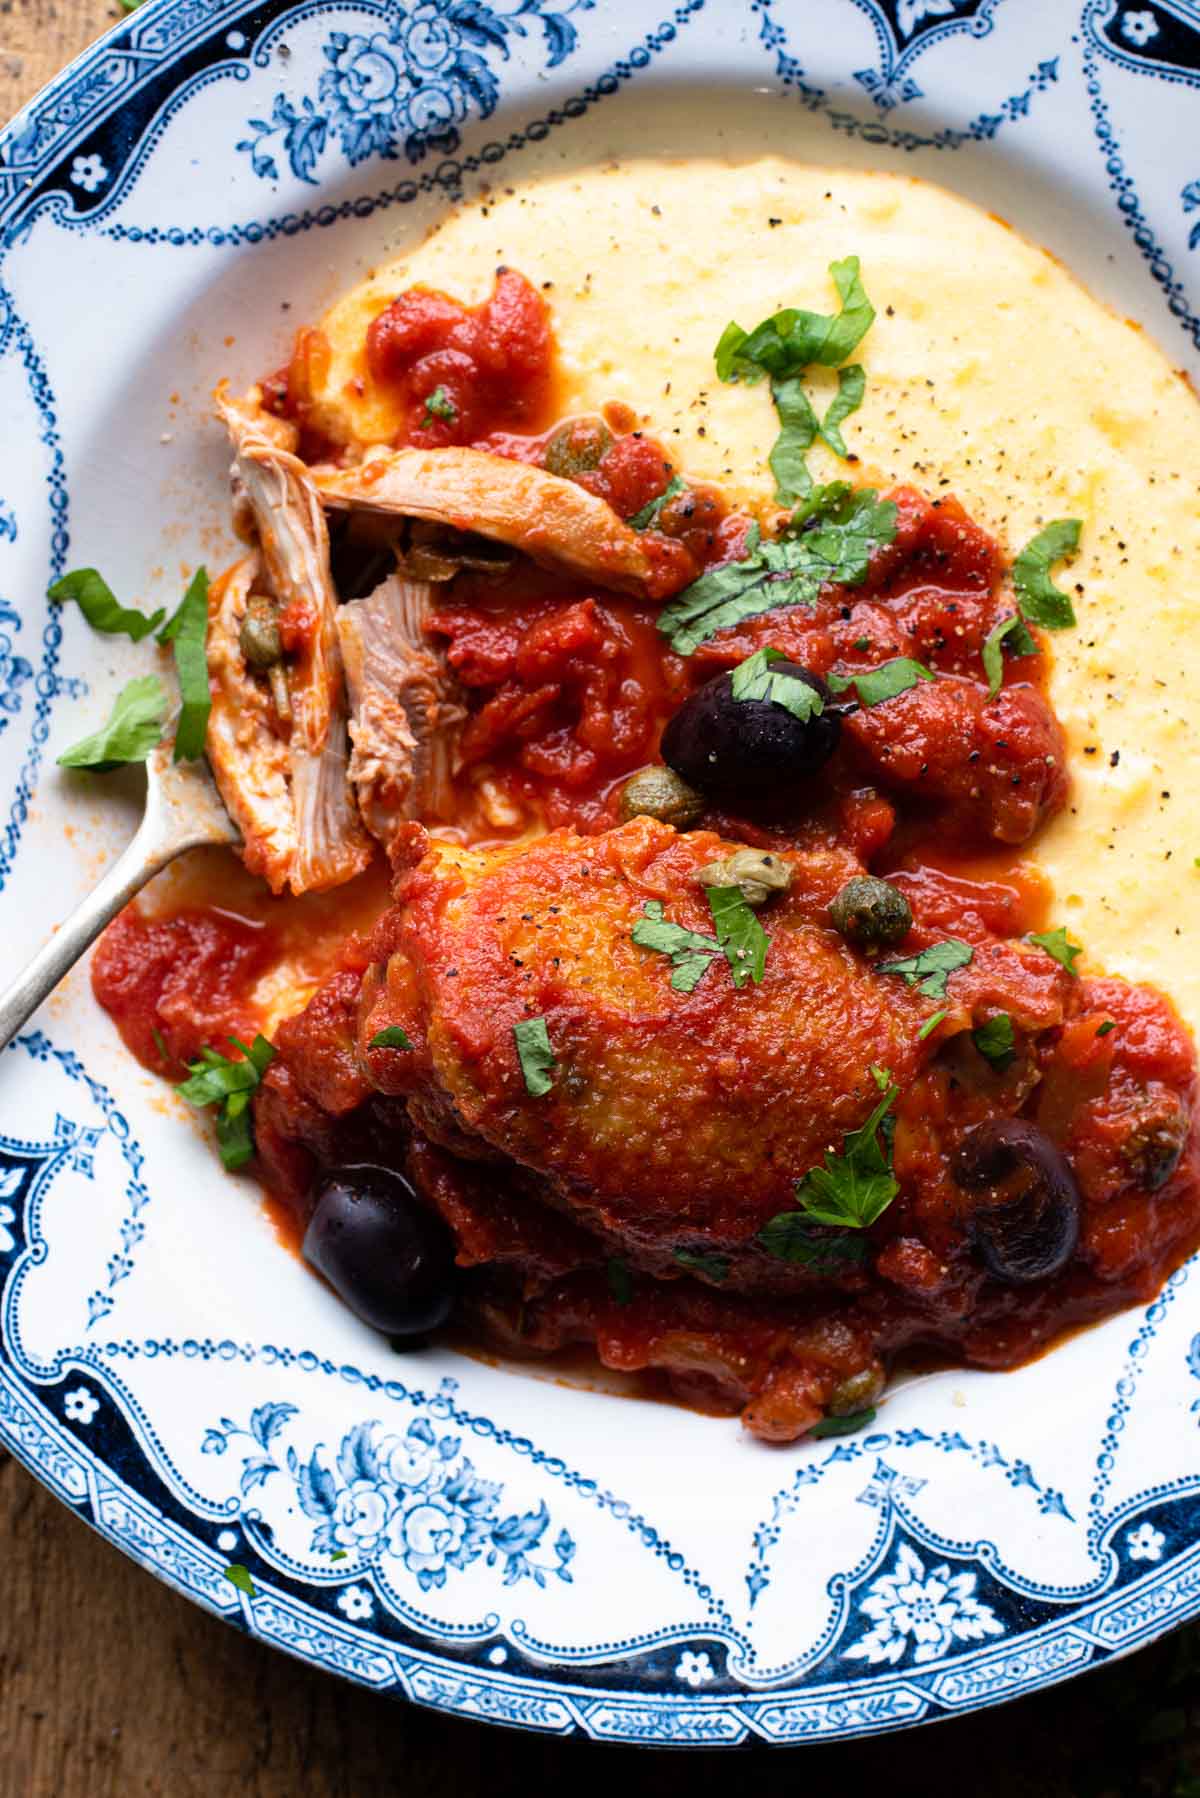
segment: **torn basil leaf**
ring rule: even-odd
[[[780,431],[768,455],[768,463],[776,482],[775,500],[783,506],[813,492],[813,481],[805,458],[821,427],[798,374],[782,379],[773,379],[771,385],[772,398],[780,424]]]
[[[173,754],[173,761],[196,759],[204,754],[208,718],[211,706],[206,650],[208,610],[208,579],[206,569],[200,566],[196,571],[176,611],[159,632],[157,639],[160,644],[172,643],[181,696],[181,708],[177,724]]]
[[[553,1088],[556,1065],[545,1018],[539,1016],[518,1021],[512,1028],[519,1062],[527,1090],[531,1096],[542,1097]]]
[[[793,308],[780,310],[748,333],[735,323],[728,324],[715,349],[716,371],[721,382],[755,385],[768,375],[781,429],[768,460],[777,482],[776,499],[783,505],[810,491],[813,483],[804,459],[819,432],[835,453],[843,457],[849,455],[839,427],[862,402],[866,377],[860,365],[841,371],[836,398],[831,403],[824,421],[819,422],[800,381],[806,369],[815,364],[835,368],[846,361],[868,330],[876,315],[862,284],[858,257],[832,263],[829,270],[842,303],[839,313],[824,315]]]
[[[1036,535],[1014,560],[1012,576],[1021,612],[1028,621],[1048,630],[1057,630],[1074,626],[1077,620],[1071,598],[1051,580],[1050,571],[1054,564],[1078,550],[1082,522],[1076,518],[1053,521]]]
[[[685,483],[681,476],[675,474],[661,493],[641,508],[626,521],[632,529],[642,531],[657,525],[662,510],[666,503],[684,489]]]
[[[89,567],[71,571],[65,574],[48,589],[48,597],[60,603],[74,601],[79,607],[90,627],[101,634],[124,635],[135,643],[157,630],[165,616],[165,608],[160,608],[150,617],[137,610],[122,606],[98,570]]]
[[[920,682],[935,680],[935,674],[924,665],[908,657],[896,657],[873,669],[846,676],[830,673],[824,678],[833,692],[841,693],[853,687],[862,706],[871,707],[908,691]]]
[[[779,705],[802,722],[823,713],[824,703],[819,692],[805,681],[788,674],[772,674],[770,664],[788,660],[780,650],[768,647],[754,653],[731,672],[731,696],[736,701],[769,701]]]
[[[98,731],[76,743],[58,757],[58,765],[105,772],[130,763],[143,762],[162,737],[163,727],[170,703],[166,689],[157,675],[146,675],[128,682],[117,695],[108,720]]]
[[[838,373],[838,391],[821,421],[820,434],[833,452],[843,459],[848,459],[850,454],[840,431],[841,424],[861,406],[865,393],[866,377],[863,365],[855,364],[841,368]]]
[[[677,654],[688,655],[719,631],[777,608],[814,604],[825,585],[858,586],[866,579],[872,553],[896,537],[896,507],[893,501],[881,501],[873,488],[852,489],[840,481],[817,489],[777,537],[761,541],[756,525],[748,535],[746,557],[706,571],[659,614],[658,627]]]
[[[1020,615],[1014,612],[998,622],[988,634],[982,646],[981,657],[984,671],[988,678],[988,700],[993,700],[999,692],[1003,681],[1003,649],[1015,657],[1038,653],[1036,643]]]

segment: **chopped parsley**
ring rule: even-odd
[[[720,946],[715,939],[701,933],[694,932],[665,919],[661,901],[653,900],[643,905],[643,914],[633,927],[630,939],[639,946],[670,956],[673,969],[670,984],[674,990],[691,993],[720,953]]]
[[[105,772],[126,764],[143,761],[160,741],[170,702],[166,689],[157,674],[132,679],[118,693],[108,720],[98,731],[71,746],[57,758],[59,765]]]
[[[640,531],[656,526],[666,503],[684,489],[686,483],[677,473],[670,480],[662,492],[641,508],[626,521],[631,528]]]
[[[684,1248],[677,1248],[673,1251],[675,1260],[688,1271],[700,1275],[717,1284],[723,1283],[728,1275],[730,1262],[727,1256],[692,1251]]]
[[[719,945],[729,963],[735,988],[740,990],[748,978],[758,985],[763,977],[770,940],[739,886],[710,886],[705,889]]]
[[[948,1007],[939,1010],[926,1019],[917,1033],[917,1041],[924,1041],[949,1014]]]
[[[972,1041],[978,1052],[1000,1072],[1005,1071],[1015,1058],[1015,1034],[1011,1015],[1001,1012],[986,1021],[972,1032]]]
[[[947,978],[950,973],[967,965],[972,961],[974,952],[971,946],[958,939],[951,938],[935,944],[913,956],[877,966],[875,972],[901,976],[909,987],[914,987],[928,997],[945,998]]]
[[[831,673],[825,677],[832,691],[842,693],[853,687],[861,704],[869,708],[908,691],[922,681],[932,681],[937,677],[928,667],[909,657],[896,657],[871,670],[846,676]]]
[[[999,621],[988,634],[982,646],[981,657],[984,670],[989,682],[988,700],[995,699],[1003,683],[1003,648],[1016,657],[1037,653],[1037,645],[1021,616],[1014,613]]]
[[[517,1021],[512,1028],[520,1065],[527,1090],[531,1096],[542,1097],[553,1088],[553,1077],[556,1067],[545,1018],[540,1016]]]
[[[403,1029],[398,1026],[389,1026],[378,1031],[368,1044],[368,1050],[387,1048],[405,1050],[412,1050],[413,1044]]]
[[[165,1041],[158,1027],[153,1027],[151,1032],[152,1038],[162,1063],[166,1065],[170,1059]]]
[[[757,1241],[763,1249],[777,1259],[808,1267],[819,1274],[836,1272],[846,1265],[863,1261],[866,1250],[862,1240],[846,1233],[830,1235],[815,1227],[802,1211],[779,1213],[767,1222],[759,1233]]]
[[[177,610],[158,633],[158,643],[172,643],[182,702],[177,724],[173,754],[174,761],[195,759],[203,755],[211,703],[206,652],[208,609],[208,578],[204,566],[196,571]]]
[[[799,1223],[810,1222],[841,1229],[865,1229],[875,1222],[900,1191],[892,1170],[890,1113],[900,1090],[885,1071],[871,1069],[882,1096],[865,1123],[845,1136],[841,1153],[826,1151],[823,1164],[812,1169],[796,1185],[797,1212],[779,1214],[768,1222],[758,1238],[765,1249],[787,1260],[794,1255],[780,1252],[791,1247]]]
[[[608,1259],[606,1266],[607,1283],[610,1294],[618,1305],[623,1307],[631,1303],[634,1295],[632,1277],[626,1263],[621,1258],[613,1257]]]
[[[763,541],[755,524],[747,535],[747,554],[740,560],[707,570],[659,614],[658,627],[678,654],[687,655],[719,631],[776,608],[815,604],[825,585],[858,586],[865,580],[873,550],[895,539],[897,510],[893,501],[881,501],[873,488],[851,489],[847,483],[837,482],[818,488],[776,537]]]
[[[1099,1038],[1105,1036],[1117,1028],[1114,1020],[1109,1019],[1103,1022],[1096,1030],[1096,1036]]]
[[[420,423],[420,428],[428,428],[436,418],[451,424],[457,423],[458,413],[444,385],[438,385],[425,399],[424,410]]]
[[[1061,926],[1044,933],[1028,933],[1026,940],[1041,948],[1065,968],[1070,975],[1076,976],[1075,961],[1082,952],[1082,947],[1071,942],[1068,937],[1066,927]]]
[[[672,963],[671,987],[686,993],[692,992],[717,958],[724,955],[730,967],[735,987],[740,989],[749,978],[758,984],[763,977],[770,940],[739,887],[707,887],[706,894],[716,930],[716,938],[684,928],[664,918],[661,901],[647,901],[630,937],[636,945],[667,955]]]
[[[769,701],[781,706],[802,722],[822,713],[824,703],[819,691],[794,675],[772,673],[770,664],[788,660],[781,651],[767,646],[753,654],[731,672],[731,691],[734,701]]]
[[[249,1046],[236,1037],[228,1039],[241,1051],[241,1059],[234,1060],[211,1048],[205,1048],[197,1061],[188,1063],[189,1078],[175,1088],[183,1098],[198,1108],[218,1105],[216,1124],[218,1144],[223,1165],[231,1171],[243,1166],[253,1155],[255,1146],[249,1107],[251,1097],[277,1052],[260,1033]]]
[[[138,610],[122,606],[97,569],[88,567],[74,570],[65,574],[48,589],[48,598],[58,602],[76,601],[92,629],[106,635],[124,635],[137,642],[158,629],[166,615],[165,608],[160,608],[149,617]]]
[[[1015,559],[1011,572],[1022,615],[1030,622],[1051,631],[1075,626],[1076,617],[1070,596],[1052,582],[1050,571],[1054,564],[1077,551],[1082,524],[1077,518],[1053,521],[1036,535]]]
[[[840,1417],[827,1416],[809,1429],[808,1436],[819,1439],[840,1436],[854,1433],[868,1426],[876,1418],[877,1410],[874,1407]]]
[[[254,1597],[256,1593],[256,1588],[249,1570],[242,1564],[234,1563],[226,1567],[223,1571],[223,1576],[238,1589],[250,1597]]]
[[[831,264],[829,271],[842,302],[838,314],[823,315],[789,307],[773,315],[748,333],[732,321],[723,332],[715,351],[716,372],[722,382],[753,385],[768,377],[781,428],[768,460],[777,482],[777,503],[786,504],[811,491],[813,482],[804,457],[818,435],[843,459],[849,455],[839,427],[862,402],[866,376],[860,365],[840,369],[837,394],[820,421],[801,383],[805,371],[814,364],[835,368],[845,363],[869,329],[876,315],[862,285],[859,260],[853,256]]]

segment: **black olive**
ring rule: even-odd
[[[408,1181],[393,1171],[367,1164],[353,1164],[329,1171],[323,1178],[303,1243],[304,1258],[325,1278],[352,1311],[370,1326],[392,1337],[406,1338],[427,1333],[445,1321],[452,1307],[454,1250],[451,1234],[439,1216],[421,1204]]]
[[[902,891],[884,880],[863,875],[852,879],[840,890],[830,905],[830,921],[840,934],[857,943],[896,944],[908,934],[913,922],[910,906]]]
[[[1019,1118],[986,1122],[969,1133],[959,1148],[952,1170],[956,1183],[967,1192],[981,1195],[968,1214],[966,1229],[972,1247],[989,1272],[1004,1283],[1022,1285],[1055,1275],[1067,1265],[1078,1242],[1080,1199],[1074,1176],[1064,1156],[1041,1129]]]
[[[804,719],[771,699],[734,699],[730,673],[719,674],[692,695],[668,723],[660,745],[664,761],[694,788],[745,815],[782,815],[795,800],[793,783],[820,770],[834,753],[841,732],[841,717],[823,680],[794,663],[780,660],[771,664],[771,674],[803,682],[820,696],[824,710]]]

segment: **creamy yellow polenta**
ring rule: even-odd
[[[1062,579],[1074,590],[1079,627],[1055,637],[1051,696],[1068,733],[1074,788],[1071,805],[1034,848],[1056,892],[1055,915],[1087,949],[1089,963],[1170,991],[1193,1029],[1200,1029],[1200,712],[1191,660],[1200,621],[1200,404],[1148,337],[1092,299],[1057,261],[981,210],[928,183],[886,174],[823,170],[772,158],[750,163],[635,161],[544,181],[458,209],[428,239],[338,302],[321,322],[333,348],[318,421],[337,438],[383,442],[396,428],[386,397],[371,385],[361,351],[367,323],[402,288],[424,282],[474,304],[487,294],[497,264],[512,265],[544,288],[552,304],[571,411],[593,411],[610,400],[630,405],[692,476],[716,481],[741,502],[767,503],[772,487],[765,459],[777,427],[767,390],[721,386],[714,374],[712,347],[730,317],[749,327],[783,305],[833,309],[829,261],[856,253],[878,316],[859,353],[869,376],[864,405],[845,428],[863,477],[886,484],[909,480],[931,494],[950,489],[1013,553],[1048,519],[1077,515],[1084,525],[1081,555]],[[846,471],[819,448],[811,460],[821,478]]]

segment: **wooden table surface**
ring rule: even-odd
[[[511,1798],[571,1780],[611,1777],[628,1798],[686,1783],[691,1794],[714,1793],[747,1774],[746,1761],[708,1752],[678,1756],[541,1739],[452,1720],[357,1690],[275,1653],[201,1612],[126,1561],[0,1451],[0,1535],[5,1573],[0,1588],[0,1798],[138,1798],[142,1794],[203,1798],[217,1793],[259,1798],[403,1792],[410,1798]],[[851,1782],[906,1798],[1200,1798],[1200,1626],[1060,1689],[990,1712],[890,1739],[755,1756],[754,1778],[771,1789],[803,1784],[817,1795]],[[112,0],[0,0],[0,121],[5,120],[59,68],[122,14]]]

